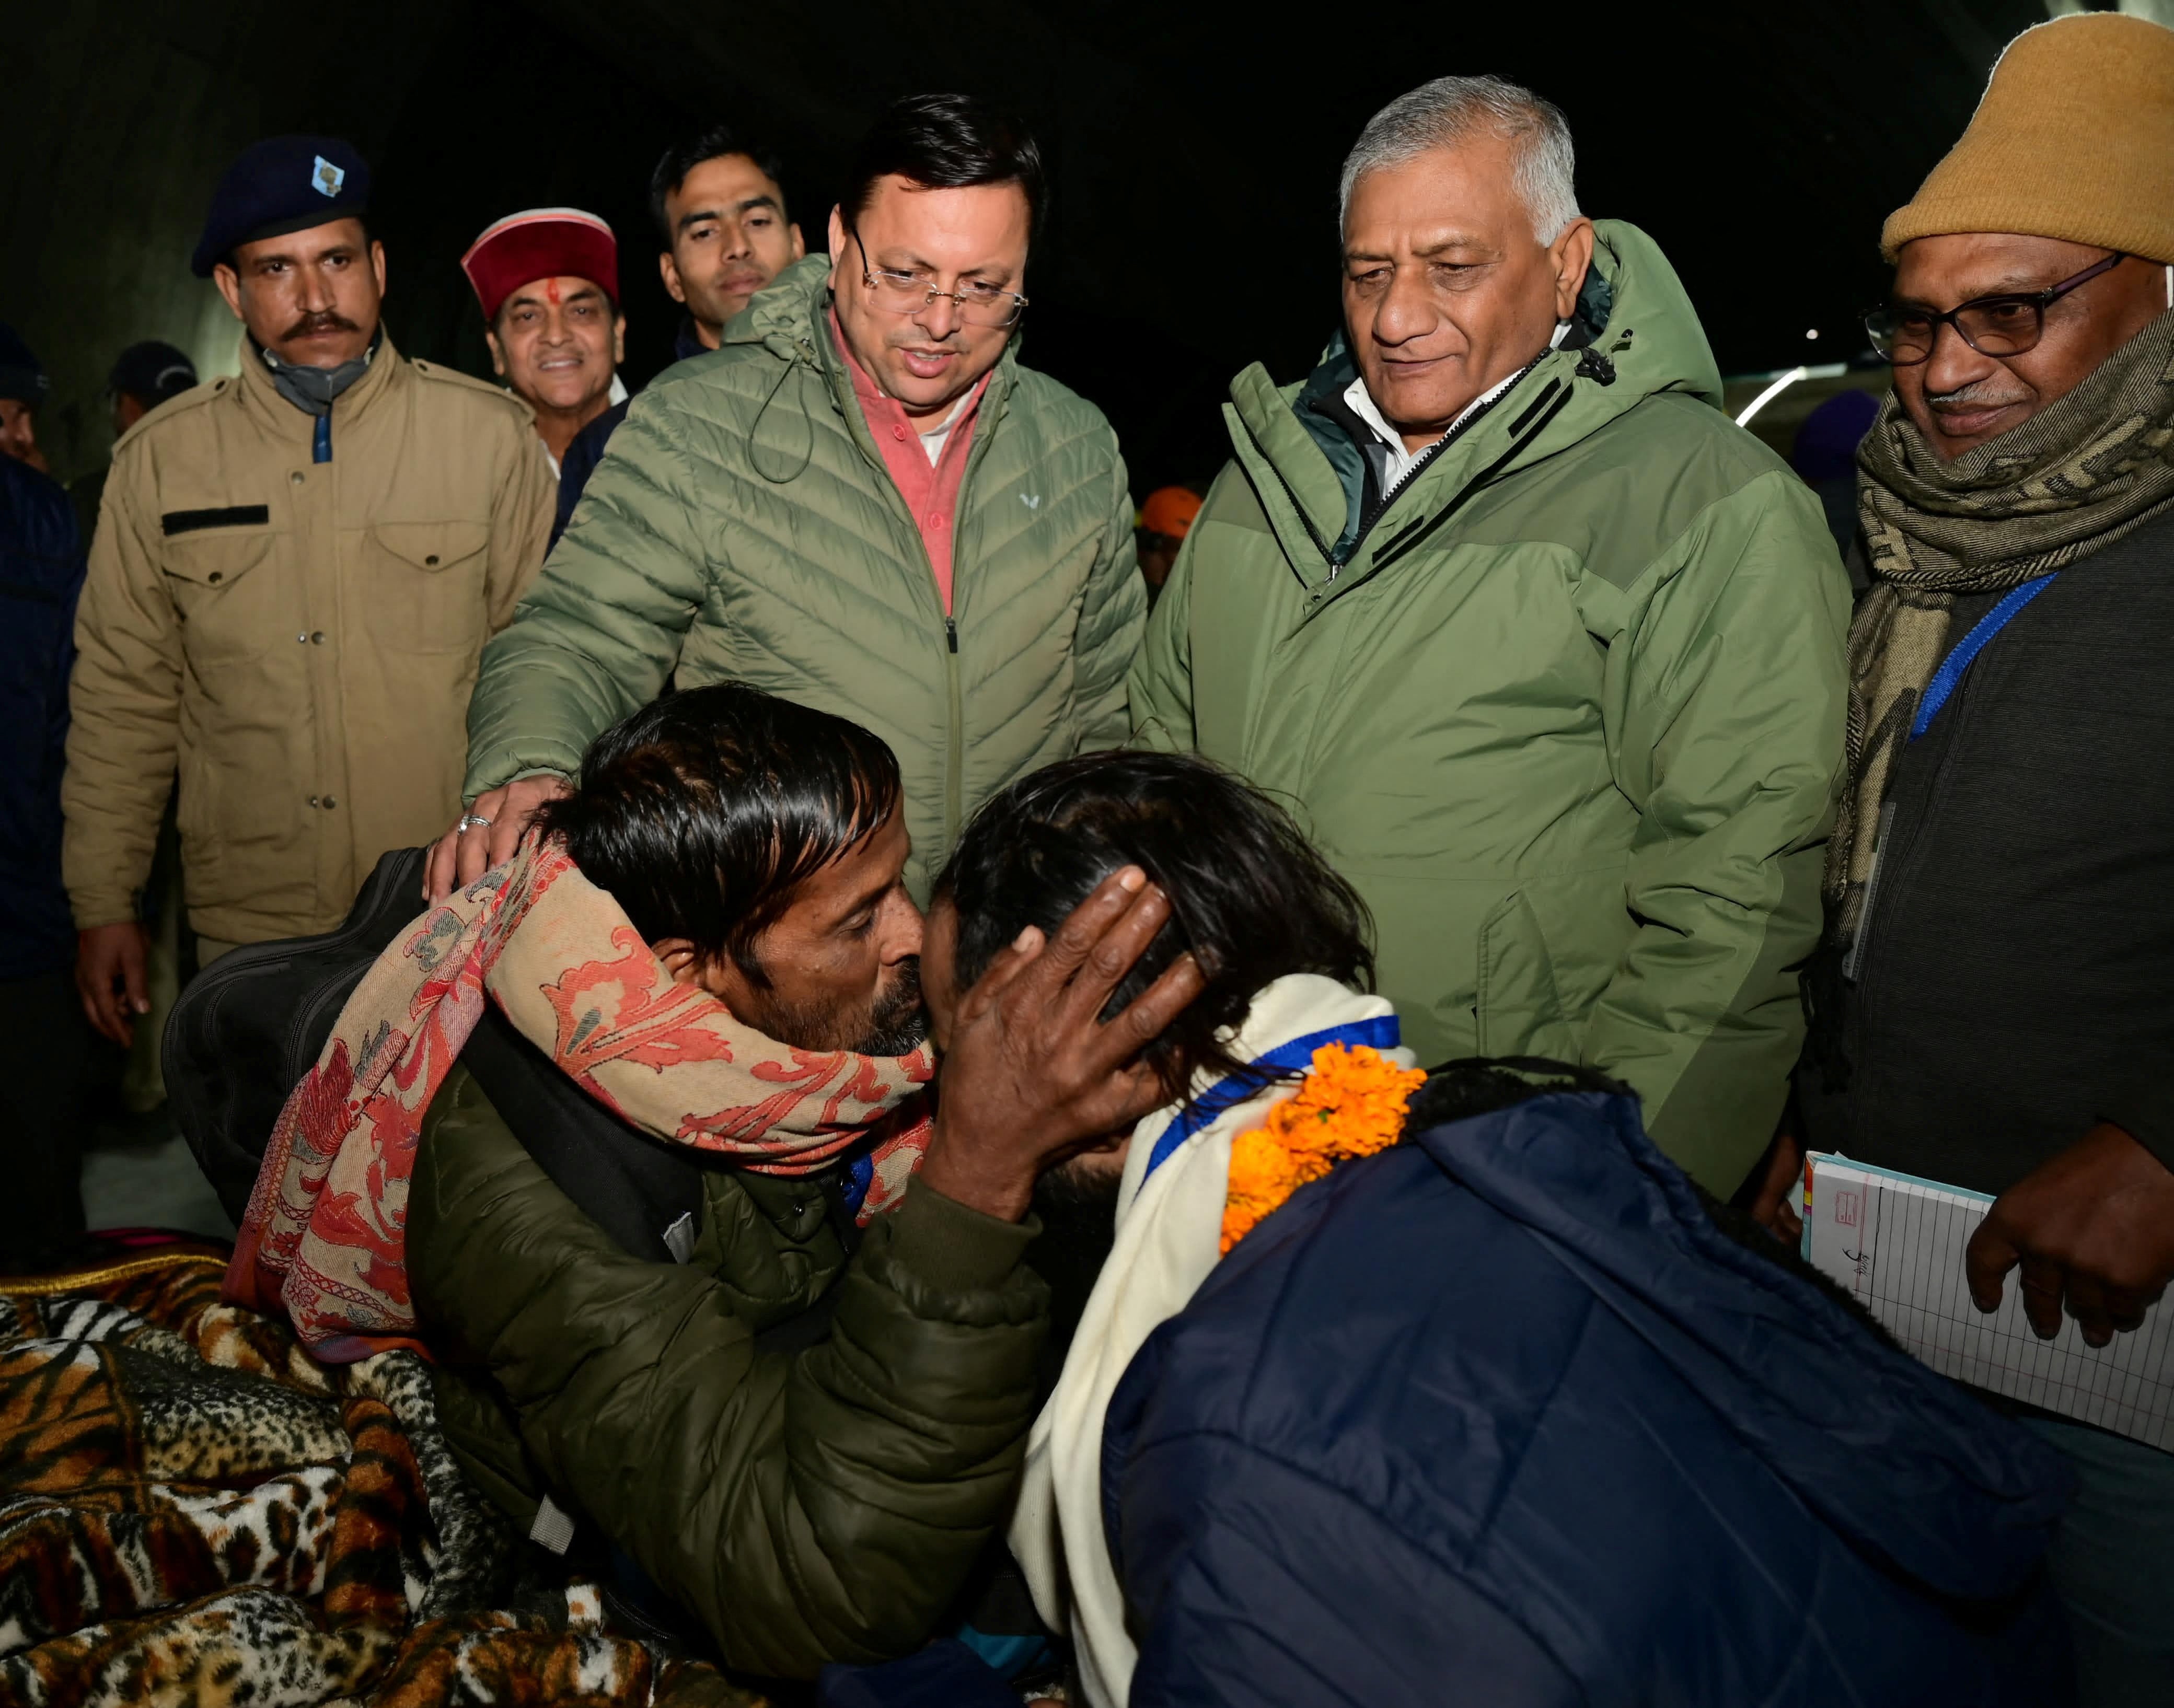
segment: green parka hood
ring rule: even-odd
[[[1455,462],[1491,479],[1514,473],[1585,439],[1653,394],[1675,391],[1720,408],[1722,382],[1702,327],[1674,268],[1652,238],[1628,221],[1595,221],[1596,245],[1571,330],[1505,394],[1447,439],[1428,462]],[[1364,459],[1349,432],[1338,399],[1359,374],[1343,330],[1337,331],[1312,374],[1298,385],[1278,387],[1258,363],[1236,376],[1225,412],[1242,459],[1247,440],[1277,472],[1293,501],[1280,528],[1295,520],[1306,553],[1339,572],[1353,562],[1366,525]]]

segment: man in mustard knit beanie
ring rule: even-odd
[[[1867,327],[1893,370],[1893,391],[1859,452],[1859,511],[1873,580],[1851,631],[1850,766],[1827,870],[1828,940],[1809,981],[1814,1017],[1798,1092],[1813,1146],[1997,1195],[1962,1262],[1981,1311],[2018,1285],[2031,1328],[2080,1356],[2136,1330],[2174,1273],[2174,35],[2137,16],[2082,13],[2028,30],[2008,46],[1966,134],[1883,230],[1894,292]],[[2174,1703],[2174,1462],[2132,1410],[2073,1402],[2028,1419],[2071,1457],[2079,1490],[2049,1559],[2074,1636],[2085,1703]]]

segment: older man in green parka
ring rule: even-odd
[[[1705,1185],[1725,1196],[1739,1185],[1774,1132],[1802,1033],[1798,970],[1820,930],[1819,878],[1842,753],[1847,585],[1815,500],[1780,461],[1719,412],[1719,375],[1693,310],[1666,258],[1639,230],[1577,214],[1568,126],[1553,105],[1501,79],[1446,78],[1398,99],[1369,123],[1344,169],[1344,332],[1309,380],[1279,390],[1258,365],[1237,377],[1225,413],[1235,451],[1190,532],[1128,683],[1137,740],[1198,749],[1298,803],[1311,830],[1378,916],[1382,982],[1420,1058],[1536,1054],[1593,1064],[1636,1088],[1655,1140]]]

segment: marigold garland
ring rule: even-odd
[[[1263,1124],[1233,1140],[1220,1249],[1225,1255],[1260,1221],[1282,1205],[1299,1187],[1328,1173],[1337,1162],[1376,1153],[1394,1144],[1400,1135],[1408,1100],[1426,1077],[1422,1070],[1398,1068],[1371,1046],[1328,1044],[1315,1051],[1310,1069],[1295,1094],[1271,1108]]]

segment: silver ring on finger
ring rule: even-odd
[[[458,828],[462,833],[470,829],[489,828],[493,822],[489,817],[468,813],[460,819]]]

